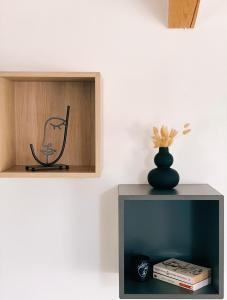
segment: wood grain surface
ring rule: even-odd
[[[201,0],[169,0],[169,10],[168,27],[171,28],[193,28],[195,25],[196,20],[198,12],[200,1]]]
[[[67,141],[64,154],[59,162],[71,165],[70,171],[66,171],[65,174],[75,175],[79,172],[84,178],[86,173],[92,173],[99,176],[101,171],[101,92],[100,86],[101,82],[99,73],[74,73],[38,73],[16,72],[0,72],[0,103],[1,107],[0,134],[1,141],[0,154],[0,171],[6,176],[13,177],[13,173],[18,173],[18,177],[29,177],[31,173],[26,172],[23,175],[23,166],[29,164],[35,164],[30,150],[29,143],[33,144],[38,157],[42,160],[45,158],[41,151],[41,146],[43,141],[44,125],[45,121],[50,117],[60,117],[65,118],[67,105],[70,105],[70,114]],[[58,149],[57,153],[50,157],[51,162],[58,154],[62,144],[64,130],[54,129],[49,125],[47,132],[47,142],[51,142],[56,149]],[[53,174],[53,177],[60,177],[58,172],[49,171],[48,174]],[[40,172],[42,178],[43,172]]]

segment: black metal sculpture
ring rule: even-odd
[[[65,148],[67,136],[68,126],[70,107],[71,106],[67,106],[67,110],[65,119],[57,117],[51,117],[47,119],[44,125],[44,132],[42,144],[41,148],[41,152],[45,155],[46,161],[46,162],[41,161],[37,156],[35,153],[33,144],[30,144],[30,146],[31,152],[35,160],[39,165],[30,165],[25,167],[27,171],[33,171],[54,170],[58,170],[69,169],[69,166],[64,164],[55,164],[59,161],[63,154]],[[63,141],[60,153],[59,154],[56,159],[54,159],[51,163],[49,160],[49,156],[50,156],[56,153],[56,148],[55,150],[52,144],[53,143],[46,143],[47,127],[48,125],[53,126],[51,127],[55,130],[56,128],[61,130],[63,125],[64,127],[64,134]],[[54,124],[53,121],[54,120],[60,121],[60,123],[58,124]]]

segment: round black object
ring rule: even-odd
[[[151,263],[149,257],[144,255],[139,255],[134,258],[133,271],[134,269],[134,276],[137,281],[145,281],[149,279],[151,275],[152,269]]]
[[[157,189],[171,189],[175,187],[179,182],[179,175],[177,171],[169,167],[172,165],[173,161],[173,157],[169,152],[169,151],[168,147],[160,147],[159,150],[154,159],[154,161],[157,166],[158,167],[152,170],[148,173],[148,181],[150,185]]]

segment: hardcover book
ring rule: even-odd
[[[163,275],[157,273],[153,273],[153,278],[169,283],[180,287],[183,288],[188,289],[194,291],[195,291],[205,286],[206,286],[211,283],[211,278],[204,279],[204,280],[192,285],[193,284],[186,283],[176,279]]]
[[[154,265],[153,267],[153,271],[161,275],[163,275],[186,283],[193,284],[200,282],[209,277],[211,277],[211,269],[209,268],[203,267],[189,263],[174,258],[170,258],[172,259],[169,259]]]

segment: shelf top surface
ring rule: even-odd
[[[150,199],[155,198],[158,196],[163,196],[163,197],[167,196],[169,197],[170,196],[174,198],[185,197],[211,197],[220,198],[223,196],[219,192],[207,184],[180,184],[173,189],[171,190],[161,190],[153,189],[150,185],[146,184],[120,184],[118,187],[118,192],[119,196],[126,197],[131,197],[144,198],[146,197]]]
[[[0,72],[0,78],[3,78],[15,81],[22,81],[26,80],[27,81],[46,81],[50,80],[57,81],[66,81],[73,80],[71,81],[86,80],[94,80],[99,78],[101,73],[97,72]]]

